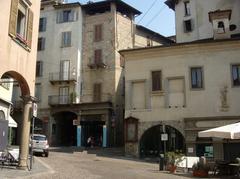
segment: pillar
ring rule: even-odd
[[[107,128],[105,124],[103,127],[103,136],[102,147],[107,147]]]
[[[23,97],[23,113],[21,129],[20,142],[20,150],[19,159],[19,163],[18,165],[19,169],[27,169],[27,162],[29,151],[29,139],[30,131],[31,119],[29,114],[30,110],[30,109],[32,105],[31,97]]]
[[[81,138],[82,140],[81,133],[81,125],[78,125],[77,128],[77,147],[81,147],[82,146],[81,143]]]

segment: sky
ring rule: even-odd
[[[170,36],[175,35],[175,16],[174,11],[168,8],[164,3],[167,0],[122,0],[126,3],[137,9],[142,12],[142,14],[136,18],[135,22],[148,28],[165,36]],[[74,2],[78,1],[83,4],[87,3],[90,0],[68,0],[68,2]],[[94,2],[103,1],[101,0],[91,0]]]

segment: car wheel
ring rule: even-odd
[[[45,152],[45,157],[48,157],[49,153],[50,152]]]

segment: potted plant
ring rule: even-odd
[[[70,92],[70,102],[72,103],[76,103],[76,99],[77,95],[75,91],[74,90],[71,94]]]
[[[208,177],[208,173],[210,169],[210,166],[207,164],[205,159],[204,158],[200,158],[199,162],[195,163],[192,168],[193,172],[193,176],[196,177]]]
[[[166,155],[166,162],[167,170],[171,172],[169,173],[175,173],[176,171],[177,166],[183,159],[183,155],[184,157],[183,153],[179,152],[181,151],[175,151],[177,152],[171,151],[173,152],[167,152]]]

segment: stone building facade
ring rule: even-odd
[[[60,146],[86,146],[88,137],[93,137],[96,146],[102,146],[104,147],[123,144],[124,93],[124,62],[117,50],[137,47],[141,47],[172,43],[168,39],[144,27],[136,25],[133,18],[141,13],[136,9],[121,1],[115,0],[84,4],[76,3],[66,3],[62,1],[45,0],[41,2],[41,8],[39,28],[38,49],[36,72],[35,94],[38,99],[38,117],[36,124],[35,133],[46,133],[51,145]]]
[[[213,1],[210,7],[205,4],[205,9],[195,16],[203,18],[207,28],[201,33],[207,32],[204,37],[192,37],[192,32],[182,32],[182,23],[186,17],[183,12],[187,11],[189,15],[194,13],[195,2],[199,4],[207,1],[172,1],[170,0],[166,2],[171,8],[176,10],[177,43],[169,46],[161,46],[138,49],[121,50],[120,52],[126,60],[125,71],[126,88],[125,107],[125,122],[126,126],[125,137],[125,144],[126,154],[143,157],[148,156],[157,156],[165,151],[181,150],[190,156],[205,156],[211,159],[232,159],[237,156],[240,152],[235,148],[239,147],[239,140],[228,142],[224,140],[208,138],[204,139],[197,136],[197,132],[207,129],[232,123],[239,121],[239,67],[239,28],[229,25],[234,23],[238,26],[239,16],[235,6],[237,1],[226,2]],[[206,26],[200,23],[194,25],[194,32],[200,31],[202,26]],[[192,22],[197,23],[197,19],[193,18]],[[134,70],[138,65],[138,71]],[[231,150],[231,156],[227,155]],[[218,5],[222,4],[221,9]],[[206,11],[207,14],[201,14]]]
[[[13,81],[14,82],[19,84],[21,91],[21,96],[24,102],[23,105],[23,115],[18,123],[21,129],[20,132],[21,136],[20,145],[20,154],[19,167],[25,169],[27,166],[28,148],[30,128],[30,110],[33,99],[34,94],[35,76],[35,69],[36,61],[38,28],[38,23],[40,7],[40,1],[20,0],[10,0],[8,1],[1,1],[1,15],[0,20],[1,24],[5,24],[1,27],[0,34],[1,43],[0,46],[0,60],[1,64],[0,69],[1,85],[0,89],[1,91],[0,95],[1,101],[0,106],[2,115],[1,120],[6,119],[9,115],[10,111],[2,110],[2,108],[10,108],[9,105],[11,98],[11,92],[10,92]],[[3,134],[2,130],[0,134]]]

